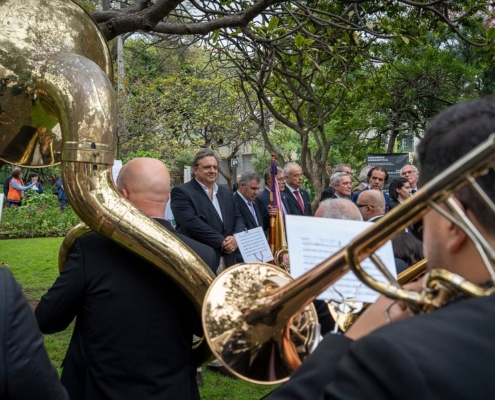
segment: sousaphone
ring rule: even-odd
[[[64,187],[69,203],[79,217],[93,230],[111,239],[150,262],[169,276],[186,294],[199,312],[207,289],[214,277],[213,273],[189,247],[155,221],[147,217],[121,196],[114,186],[111,169],[115,159],[117,122],[116,113],[116,98],[113,86],[113,68],[110,54],[105,39],[94,21],[80,6],[68,0],[0,0],[1,29],[0,34],[0,78],[7,78],[7,88],[0,91],[0,159],[16,165],[40,168],[60,163]],[[211,354],[204,341],[194,351],[197,362],[205,361]]]

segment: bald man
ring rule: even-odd
[[[319,206],[314,216],[316,217],[337,219],[362,221],[363,219],[361,214],[359,210],[355,204],[346,199],[338,198],[333,199],[328,199],[320,202]]]
[[[363,220],[371,222],[375,222],[379,219],[384,216],[385,212],[385,199],[381,191],[373,190],[365,190],[360,193],[357,199],[356,205],[363,216]]]
[[[91,232],[76,239],[62,272],[48,292],[42,298],[35,312],[42,333],[52,333],[64,330],[77,317],[73,335],[63,364],[62,381],[72,399],[96,400],[101,399],[200,399],[196,379],[196,367],[192,360],[191,342],[193,334],[199,323],[199,318],[192,304],[181,290],[162,272],[152,265],[110,240],[95,232]],[[146,158],[137,158],[125,164],[118,177],[117,186],[123,196],[149,217],[153,218],[167,229],[173,231],[172,225],[162,219],[170,191],[170,178],[166,166],[158,160]],[[207,246],[177,234],[212,268],[217,265],[214,251]]]

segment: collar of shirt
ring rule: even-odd
[[[238,190],[237,193],[244,201],[249,208],[249,204],[248,204],[249,202]],[[253,208],[254,206],[254,200],[253,202]]]
[[[209,198],[209,188],[200,182],[201,181],[196,180],[200,186],[201,186],[208,196]],[[216,195],[218,191],[218,186],[215,182],[214,184],[213,191],[213,196],[217,196]]]
[[[295,189],[290,186],[287,184],[286,183],[286,188],[287,186],[293,195],[296,190],[300,192],[298,193],[301,193],[300,190],[301,189]]]

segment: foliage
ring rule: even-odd
[[[36,306],[40,298],[51,286],[58,275],[57,257],[62,238],[40,238],[32,239],[0,240],[0,266],[9,268],[16,279],[21,285],[24,293],[32,307]],[[207,370],[203,367],[203,377],[205,385],[200,391],[201,398],[211,400],[244,400],[259,399],[274,389],[276,386],[260,386],[237,379],[233,379]],[[68,347],[74,324],[73,322],[67,330],[55,334],[45,335],[45,347],[52,361],[60,374],[60,367]]]
[[[38,194],[31,190],[26,192],[27,196],[23,201],[23,205],[15,208],[4,208],[0,225],[0,238],[22,238],[45,237],[54,237],[65,236],[70,229],[81,221],[70,207],[66,207],[64,212],[59,211],[57,198],[50,193]]]

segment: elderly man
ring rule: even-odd
[[[337,173],[342,172],[347,174],[351,179],[351,185],[352,183],[352,170],[349,164],[337,164],[334,170],[334,174]],[[326,200],[326,199],[335,198],[333,196],[335,192],[332,184],[332,180],[330,177],[330,186],[322,192],[320,202]]]
[[[353,220],[362,221],[363,219],[361,214],[355,204],[345,199],[340,199],[328,199],[320,202],[319,206],[315,213],[315,217],[338,219],[349,220]]]
[[[495,295],[472,297],[460,293],[449,298],[440,310],[414,317],[407,305],[381,296],[344,335],[327,335],[315,351],[292,376],[289,382],[272,395],[270,399],[361,399],[373,397],[379,399],[491,399],[495,390],[495,381],[489,372],[495,357]],[[454,106],[441,113],[428,124],[424,138],[417,149],[421,168],[420,185],[424,185],[444,171],[495,132],[495,97],[491,96]],[[472,240],[457,224],[435,209],[431,209],[424,217],[424,247],[429,269],[445,269],[480,287],[489,288],[494,286],[492,265],[486,264]],[[468,187],[454,193],[453,199],[460,211],[478,230],[492,249],[495,245],[495,214],[474,190]],[[476,180],[493,203],[495,197],[495,172],[492,168]],[[412,289],[421,290],[422,282],[412,285]],[[386,311],[392,323],[387,324]]]
[[[263,214],[269,213],[268,209],[270,204],[270,195],[272,183],[270,170],[270,167],[264,170],[265,189],[258,194],[257,199],[263,208]],[[285,187],[285,177],[283,171],[280,167],[277,167],[277,174],[276,178],[280,193],[282,202],[282,210],[283,214],[287,214],[287,210],[289,209],[286,198],[286,194],[284,193]]]
[[[303,176],[301,167],[295,163],[289,163],[285,165],[283,169],[286,181],[286,186],[284,192],[285,193],[289,209],[287,210],[288,214],[297,215],[303,215],[310,216],[312,215],[310,199],[308,192],[301,188]]]
[[[219,263],[218,273],[238,262],[237,244],[233,234],[244,231],[245,226],[237,206],[237,202],[232,194],[228,189],[218,186],[216,182],[218,175],[218,157],[211,149],[202,149],[195,156],[193,160],[193,169],[194,179],[186,183],[173,188],[171,195],[171,207],[177,223],[176,227],[179,232],[211,247],[215,250]]]
[[[339,198],[351,200],[352,184],[352,180],[349,174],[345,172],[337,172],[332,175],[330,179],[330,184],[334,191],[334,193],[331,198],[333,199],[337,199]]]
[[[411,195],[416,193],[418,189],[417,182],[418,182],[419,174],[418,169],[413,165],[408,164],[403,167],[400,171],[400,176],[407,179],[409,182],[411,189]]]
[[[375,222],[385,215],[385,200],[383,195],[379,192],[375,190],[363,190],[358,196],[357,200],[356,205],[359,209],[364,221]]]
[[[61,380],[67,389],[71,399],[95,400],[100,399],[200,399],[196,381],[196,366],[192,358],[191,339],[200,322],[197,313],[186,295],[160,270],[111,240],[95,232],[91,232],[76,239],[62,272],[48,292],[41,299],[35,312],[42,333],[53,333],[65,330],[77,315],[76,324],[64,362]],[[159,160],[147,158],[136,158],[124,165],[118,177],[117,186],[123,196],[149,217],[153,217],[166,229],[176,234],[170,224],[156,216],[163,216],[170,192],[170,178],[166,166]],[[217,267],[214,251],[209,247],[184,236],[177,235],[212,268]]]

